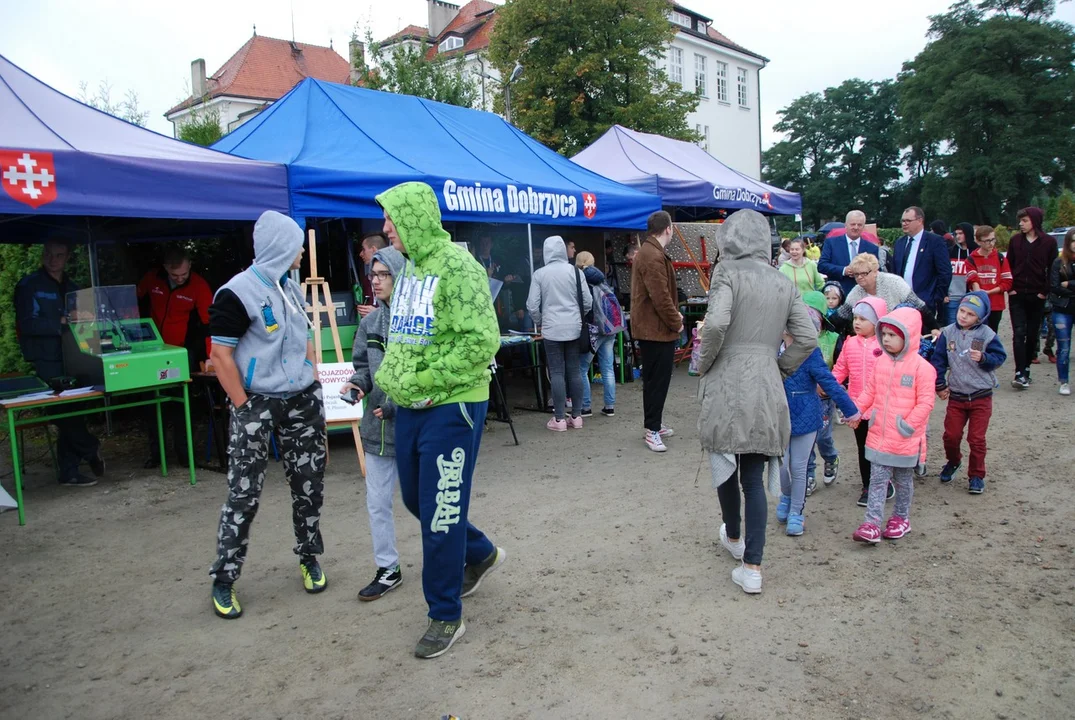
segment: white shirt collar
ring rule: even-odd
[[[913,236],[912,235],[911,241],[914,242],[919,242],[922,238],[924,233],[924,229],[923,229]]]

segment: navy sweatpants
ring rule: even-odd
[[[461,592],[465,564],[478,564],[490,556],[496,548],[483,533],[468,522],[471,482],[477,459],[488,402],[449,404],[422,410],[398,408],[396,420],[396,453],[403,503],[421,523],[423,546],[423,589],[431,619],[442,621],[460,620],[462,611]]]

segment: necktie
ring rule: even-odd
[[[858,240],[851,240],[851,257],[853,258],[857,255],[858,245]]]

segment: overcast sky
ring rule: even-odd
[[[346,58],[348,40],[357,24],[361,36],[368,25],[378,40],[410,24],[427,25],[427,0],[397,0],[373,3],[368,0],[182,0],[168,3],[120,0],[50,0],[46,2],[0,0],[0,54],[52,86],[75,97],[83,80],[93,88],[102,80],[113,86],[113,99],[121,99],[129,88],[138,94],[141,108],[150,112],[148,127],[171,136],[172,129],[162,113],[189,93],[191,60],[205,58],[208,73],[215,72],[250,36],[256,23],[258,34],[287,39],[292,38],[292,7],[295,40],[327,46],[330,42]],[[880,79],[891,77],[924,46],[928,15],[945,11],[949,0],[903,0],[897,7],[874,0],[768,0],[762,3],[709,0],[683,0],[683,4],[713,19],[713,26],[739,44],[772,60],[761,76],[763,144],[768,147],[776,138],[771,129],[778,110],[803,93],[821,90],[849,78]],[[1075,3],[1061,3],[1058,18],[1075,25]]]

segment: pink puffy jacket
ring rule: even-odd
[[[934,403],[936,372],[930,363],[918,355],[921,338],[921,317],[919,311],[909,308],[900,308],[878,321],[878,336],[885,325],[898,329],[907,341],[899,354],[892,355],[884,351],[875,366],[870,380],[856,402],[863,416],[873,413],[866,442],[866,458],[872,462],[892,467],[913,467],[926,459],[926,446],[925,431]]]
[[[848,393],[851,398],[856,398],[861,395],[872,373],[877,360],[882,353],[877,336],[865,338],[855,334],[846,339],[840,355],[833,369],[833,374],[838,382],[848,381]],[[888,313],[885,301],[878,297],[869,296],[860,301],[871,305],[880,319]]]

